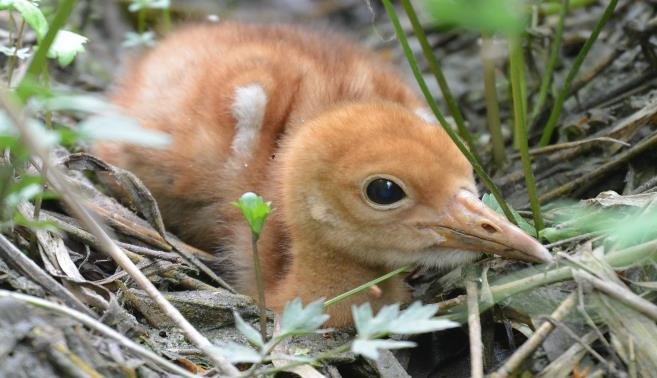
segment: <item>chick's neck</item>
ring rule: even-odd
[[[328,246],[312,242],[299,241],[292,246],[292,258],[291,265],[283,279],[277,286],[268,291],[267,305],[278,312],[286,302],[297,297],[301,298],[304,304],[322,298],[329,299],[377,278],[385,274],[390,270],[385,267],[368,265],[356,260],[347,253]],[[328,307],[327,311],[331,317],[328,324],[332,326],[343,326],[351,323],[351,305],[370,302],[375,310],[386,304],[404,302],[409,299],[409,292],[401,278],[397,276],[379,284],[375,290],[366,290]]]

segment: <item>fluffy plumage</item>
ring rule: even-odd
[[[441,128],[430,120],[417,95],[382,60],[340,38],[285,26],[259,26],[225,23],[187,27],[173,34],[130,66],[113,97],[115,102],[146,127],[170,133],[174,143],[163,151],[125,145],[103,144],[95,149],[104,159],[136,172],[157,198],[168,227],[198,247],[225,255],[233,270],[233,282],[242,293],[255,294],[248,225],[230,203],[247,191],[254,191],[271,201],[276,210],[267,222],[259,243],[268,305],[277,311],[288,300],[298,296],[306,302],[322,297],[332,297],[407,263],[437,266],[459,264],[477,259],[479,249],[534,261],[550,259],[542,247],[478,202],[471,166]],[[363,293],[329,308],[332,325],[341,326],[351,322],[350,305],[368,300],[375,306],[408,300],[408,293],[400,277],[381,283],[381,297]],[[395,185],[403,191],[403,198],[385,205],[373,202],[371,196],[394,194]],[[378,178],[380,187],[369,187]]]

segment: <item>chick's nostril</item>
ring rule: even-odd
[[[489,223],[482,223],[481,226],[483,229],[489,233],[493,234],[498,232],[498,228],[494,226]]]

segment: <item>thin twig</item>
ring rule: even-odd
[[[494,378],[502,378],[509,377],[541,344],[546,337],[550,334],[555,327],[551,322],[547,321],[542,324],[528,340],[514,352],[512,356],[507,360],[501,368],[491,375]],[[577,303],[577,298],[576,293],[571,293],[557,308],[551,315],[552,319],[559,321],[563,319]]]
[[[545,319],[553,324],[569,335],[568,336],[579,344],[585,349],[600,362],[606,365],[611,371],[615,370],[612,364],[608,362],[605,358],[596,351],[570,328],[563,321],[559,321],[549,317],[545,317]],[[591,333],[595,335],[592,331]]]
[[[18,57],[18,51],[22,48],[24,31],[25,29],[26,23],[25,19],[22,19],[18,32],[15,38],[14,47],[14,54],[9,57],[7,65],[7,85],[11,86],[14,71]]]
[[[62,199],[80,221],[95,237],[101,250],[106,253],[133,278],[135,282],[145,291],[172,321],[180,327],[190,341],[205,353],[221,371],[230,376],[238,375],[239,371],[223,357],[216,352],[216,347],[211,344],[209,340],[193,327],[173,305],[167,301],[154,285],[143,274],[110,237],[83,204],[85,202],[74,191],[70,189],[69,184],[64,175],[50,160],[48,151],[38,142],[38,138],[31,129],[27,127],[22,114],[7,90],[3,88],[0,92],[0,102],[18,130],[22,141],[32,154],[42,160],[42,169],[47,167],[46,177],[51,186],[58,192]]]
[[[561,143],[559,144],[550,145],[543,147],[533,148],[529,150],[529,155],[535,156],[554,152],[578,147],[582,145],[590,144],[598,142],[606,142],[619,144],[628,147],[632,145],[624,141],[618,139],[607,137],[593,137],[591,138],[585,139],[577,141]],[[514,154],[510,157],[516,158],[520,157],[520,154]]]
[[[9,297],[20,301],[46,310],[58,314],[68,316],[78,321],[84,325],[116,341],[129,350],[139,356],[147,360],[151,361],[157,365],[166,369],[173,373],[181,375],[185,377],[194,378],[197,376],[182,368],[170,362],[137,344],[121,334],[104,324],[83,313],[56,303],[32,296],[0,289],[0,297],[4,298]]]
[[[625,151],[616,155],[613,159],[589,172],[576,178],[542,195],[538,198],[541,203],[545,203],[552,200],[567,194],[575,190],[581,191],[585,190],[595,183],[600,178],[606,174],[615,170],[621,167],[629,161],[639,155],[653,148],[657,143],[657,131],[650,136],[643,139],[638,143]]]
[[[467,273],[466,283],[468,314],[468,323],[470,350],[471,374],[471,378],[484,378],[483,355],[483,349],[481,333],[481,326],[479,312],[479,298],[476,271],[475,267],[470,267]]]

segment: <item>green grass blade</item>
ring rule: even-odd
[[[502,196],[499,190],[480,164],[460,140],[453,130],[449,126],[446,120],[438,108],[434,99],[430,92],[419,68],[399,20],[390,0],[382,0],[385,8],[395,29],[396,34],[404,52],[406,58],[413,72],[415,78],[428,104],[443,128],[459,149],[472,165],[475,171],[485,185],[495,197],[502,208],[505,215],[509,221],[515,224],[515,220],[506,202]]]
[[[548,144],[552,136],[555,127],[561,113],[562,108],[566,98],[570,92],[571,85],[589,51],[596,40],[600,32],[611,16],[617,4],[618,0],[610,0],[609,4],[584,45],[579,52],[573,64],[559,93],[547,122],[540,140],[538,146],[542,147]]]
[[[429,69],[433,75],[445,99],[449,111],[456,123],[460,135],[466,143],[477,161],[481,162],[481,159],[476,152],[476,148],[472,136],[465,126],[464,119],[456,102],[438,62],[427,39],[423,29],[419,21],[416,13],[412,5],[409,0],[402,0],[401,2],[412,26],[414,33],[420,44],[424,55],[429,65]]]
[[[486,107],[487,125],[491,134],[491,139],[493,150],[493,161],[498,169],[502,168],[506,161],[506,152],[501,128],[500,113],[497,95],[495,70],[494,63],[490,56],[492,48],[492,42],[490,37],[486,35],[482,35],[482,43],[481,56],[484,80],[484,94]]]
[[[551,86],[554,71],[557,61],[561,45],[563,34],[565,17],[568,12],[569,6],[569,0],[562,0],[561,4],[561,8],[559,21],[555,31],[554,39],[552,43],[547,65],[544,73],[542,79],[537,100],[534,105],[528,125],[533,125],[535,120],[544,108],[548,93]]]
[[[324,303],[324,307],[327,307],[331,305],[341,301],[351,296],[359,293],[379,283],[384,281],[397,275],[411,270],[412,266],[409,265],[399,268],[384,275],[366,283],[348,291],[328,300]]]
[[[537,233],[543,228],[543,225],[533,172],[531,165],[531,160],[528,150],[528,142],[526,126],[526,99],[524,90],[525,76],[525,67],[520,39],[516,38],[512,38],[510,42],[510,53],[509,58],[510,66],[515,132],[523,166],[526,181],[527,189]]]

